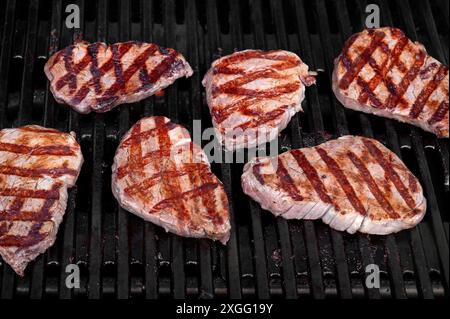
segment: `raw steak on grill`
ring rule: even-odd
[[[173,49],[160,47],[155,44],[143,43],[133,41],[108,45],[101,43],[93,43],[79,42],[56,53],[49,59],[44,68],[46,74],[51,83],[50,88],[56,100],[60,103],[66,103],[80,113],[99,112],[105,112],[120,104],[136,102],[152,95],[171,84],[178,78],[191,76],[193,71],[182,55]]]
[[[0,254],[5,262],[9,264],[17,274],[23,276],[27,264],[53,245],[66,208],[67,200],[67,188],[74,185],[79,174],[83,159],[80,147],[75,138],[74,133],[68,134],[53,129],[36,126],[25,126],[20,128],[4,129],[0,131]]]
[[[422,44],[410,41],[400,29],[386,27],[382,28],[365,30],[350,37],[347,41],[342,53],[335,61],[335,66],[333,76],[333,89],[337,98],[345,107],[364,112],[395,119],[418,126],[435,134],[439,137],[449,137],[449,68],[427,54]]]
[[[305,85],[309,86],[315,83],[315,78],[308,70],[308,66],[295,54],[291,52],[280,50],[273,51],[245,50],[221,58],[213,62],[212,66],[205,76],[203,82],[206,89],[207,101],[219,142],[229,150],[260,145],[277,137],[280,131],[284,129],[296,113],[302,110],[301,103],[304,98]]]
[[[201,148],[192,142],[188,131],[181,126],[171,122],[165,117],[158,116],[144,118],[136,123],[124,136],[116,152],[112,169],[112,192],[122,207],[129,211],[146,220],[163,227],[168,231],[185,237],[208,238],[220,241],[225,244],[229,239],[230,231],[228,199],[222,184],[211,171],[207,157]]]
[[[242,185],[244,192],[260,203],[262,207],[276,215],[289,219],[321,219],[335,229],[352,233],[359,232],[384,235],[412,227],[419,223],[425,214],[426,202],[419,182],[395,154],[374,139],[352,136],[345,136],[336,140],[332,140],[315,147],[291,150],[276,157],[255,158],[245,165],[242,177]]]

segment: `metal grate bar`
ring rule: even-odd
[[[431,213],[432,224],[436,240],[436,244],[438,248],[444,273],[445,282],[448,287],[449,280],[449,249],[448,242],[443,225],[440,211],[434,189],[430,172],[424,152],[422,137],[416,128],[411,128],[412,144],[415,154],[416,154],[420,172],[426,193],[426,195],[428,202],[428,209]],[[396,2],[397,6],[402,14],[404,24],[406,33],[413,39],[417,39],[414,22],[411,12],[411,8],[409,2],[401,3]]]
[[[126,211],[118,205],[117,230],[118,228],[117,259],[117,297],[120,299],[129,299],[129,253],[128,230],[128,212]],[[120,41],[127,41],[130,37],[130,6],[129,1],[124,0],[120,0],[120,8],[119,35]],[[128,108],[120,108],[119,131],[119,136],[122,137],[128,129],[130,125],[130,109]]]
[[[93,134],[93,154],[92,177],[91,181],[92,195],[90,223],[89,267],[88,296],[91,299],[97,299],[101,297],[101,272],[102,256],[101,251],[102,231],[102,206],[103,184],[103,163],[105,136],[105,131],[104,114],[95,114],[92,136]],[[105,42],[107,37],[108,28],[107,23],[107,4],[106,0],[99,0],[97,6],[96,33],[97,41]]]
[[[238,242],[236,222],[234,207],[232,202],[233,194],[232,186],[231,169],[229,164],[225,163],[221,165],[222,180],[226,192],[230,201],[230,212],[231,234],[229,242],[227,244],[227,270],[228,296],[234,299],[243,297],[242,296],[239,257],[238,248]],[[209,68],[210,64],[217,56],[216,54],[221,46],[221,41],[219,32],[217,12],[216,0],[206,2],[207,32],[207,42],[210,52],[205,46],[205,57],[206,61],[205,65]],[[222,158],[225,158],[224,153]]]
[[[155,228],[153,224],[149,223],[145,223],[144,230],[144,244],[145,266],[145,297],[147,298],[156,299],[158,295],[157,271],[156,254]],[[153,0],[151,1],[141,0],[141,20],[143,41],[152,42],[153,36],[153,20],[151,15],[153,7]],[[149,116],[153,114],[153,98],[144,100],[144,115]]]
[[[191,18],[187,19],[187,34],[188,40],[187,53],[187,57],[194,72],[191,82],[190,91],[190,103],[192,106],[192,120],[201,120],[201,106],[201,92],[197,89],[201,84],[201,78],[199,72],[200,68],[199,63],[198,32],[197,20],[191,17],[197,17],[197,7],[195,1],[186,1],[187,9],[187,16]],[[211,242],[208,240],[201,240],[198,244],[200,263],[200,290],[199,294],[201,298],[213,298],[214,294],[211,253]]]

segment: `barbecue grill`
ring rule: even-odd
[[[364,28],[366,1],[346,0],[284,0],[214,0],[202,1],[180,0],[130,0],[99,1],[33,0],[28,1],[9,0],[0,2],[0,128],[29,124],[37,124],[77,133],[85,159],[77,185],[69,193],[68,207],[54,246],[29,265],[24,278],[17,277],[9,266],[0,261],[0,298],[270,298],[441,298],[449,296],[449,226],[448,203],[445,199],[449,194],[449,159],[448,140],[441,140],[408,125],[344,109],[336,100],[331,90],[332,61],[339,53],[346,38]],[[303,105],[305,112],[296,116],[279,137],[280,151],[317,144],[331,138],[346,134],[362,135],[377,138],[399,155],[422,183],[428,203],[426,218],[416,228],[387,236],[351,235],[333,230],[319,221],[289,221],[277,219],[243,194],[240,183],[243,164],[212,164],[213,171],[223,182],[230,199],[232,234],[227,246],[207,240],[180,238],[134,216],[119,207],[110,190],[112,159],[121,136],[140,118],[151,115],[164,115],[192,130],[193,119],[201,119],[203,128],[212,126],[201,81],[211,62],[220,56],[245,48],[284,49],[294,51],[313,69],[320,69],[317,85],[309,88]],[[161,96],[148,98],[141,102],[118,107],[105,114],[79,115],[67,106],[57,104],[49,90],[43,67],[49,56],[61,48],[81,39],[91,42],[100,41],[111,43],[130,40],[141,40],[175,48],[185,56],[196,72],[191,78],[179,80]],[[428,1],[412,0],[371,0],[380,7],[382,25],[399,26],[411,39],[423,42],[431,55],[448,65],[449,2],[445,0]],[[65,7],[75,2],[81,10],[81,29],[67,29]],[[368,289],[365,284],[366,266],[375,263],[380,269],[380,289]],[[77,264],[80,269],[80,289],[68,289],[65,282],[67,264]]]

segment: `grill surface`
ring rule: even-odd
[[[29,124],[39,124],[77,133],[86,160],[76,187],[71,190],[66,214],[55,245],[28,267],[26,278],[19,278],[4,262],[0,261],[0,298],[154,298],[158,297],[193,298],[270,298],[441,298],[447,296],[449,284],[448,203],[445,199],[449,194],[448,140],[440,140],[411,126],[343,109],[333,96],[330,85],[333,62],[347,36],[363,29],[365,1],[246,0],[196,1],[181,0],[77,1],[82,13],[82,29],[74,31],[65,28],[65,7],[74,1],[50,0],[0,1],[0,128]],[[166,233],[160,228],[147,223],[119,208],[110,191],[110,166],[121,135],[141,117],[154,114],[167,116],[191,129],[193,119],[202,119],[202,128],[211,127],[211,122],[200,81],[214,58],[243,48],[286,49],[298,53],[312,69],[323,69],[318,78],[318,85],[308,88],[304,114],[297,115],[279,138],[280,150],[309,146],[347,133],[375,137],[397,153],[422,182],[429,205],[425,220],[417,228],[384,237],[346,234],[335,231],[320,222],[277,220],[243,194],[240,186],[241,164],[213,164],[213,170],[222,180],[231,200],[233,233],[227,247],[207,240],[183,239]],[[112,42],[131,40],[143,40],[174,48],[183,53],[195,71],[192,78],[178,81],[165,91],[165,96],[149,98],[142,102],[121,106],[106,114],[79,115],[66,106],[57,105],[49,91],[43,68],[48,57],[75,39]],[[448,1],[379,0],[370,2],[380,5],[383,24],[402,28],[410,38],[424,43],[431,55],[448,64],[448,46],[449,14]],[[81,289],[70,290],[65,287],[65,266],[76,262],[81,268]],[[381,289],[365,289],[365,266],[376,263],[381,269]]]

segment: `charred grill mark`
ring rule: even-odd
[[[249,121],[236,126],[236,129],[240,129],[245,130],[245,129],[258,127],[263,124],[265,124],[271,121],[273,121],[277,118],[284,114],[285,114],[287,108],[286,104],[266,113],[258,114],[259,116],[255,119],[253,119]]]
[[[162,179],[173,178],[177,178],[195,173],[198,171],[206,176],[210,174],[209,169],[206,165],[201,165],[201,167],[195,167],[190,169],[178,170],[164,170],[163,172],[159,172],[145,179],[139,184],[133,185],[126,187],[124,191],[128,194],[132,195],[140,191],[138,189],[149,189],[153,186],[159,183]]]
[[[279,159],[278,157],[277,175],[280,182],[281,189],[285,191],[290,197],[296,201],[302,201],[303,197],[299,194],[299,191],[296,186],[294,181],[284,166],[283,162],[280,157]]]
[[[91,63],[90,67],[90,71],[92,75],[92,79],[95,91],[98,95],[101,91],[101,85],[100,83],[101,73],[98,66],[98,61],[97,59],[98,51],[100,44],[101,43],[94,43],[89,45],[88,45],[87,49],[89,54],[90,54],[92,63]]]
[[[401,180],[399,176],[391,164],[390,161],[385,158],[383,154],[373,142],[363,138],[363,142],[366,147],[371,155],[383,169],[385,173],[386,178],[392,182],[399,193],[406,203],[412,210],[416,210],[416,204],[414,200],[411,196],[408,190]]]
[[[52,188],[49,192],[52,192],[56,195],[45,197],[44,196],[45,200],[40,210],[34,214],[33,220],[34,222],[29,232],[26,236],[9,235],[5,235],[0,238],[0,245],[4,247],[18,247],[19,250],[21,250],[34,245],[38,243],[44,239],[49,233],[40,233],[42,227],[45,222],[51,220],[51,214],[50,209],[59,198],[59,190],[62,185],[59,183],[55,183]]]
[[[339,83],[339,87],[344,90],[348,88],[351,83],[352,83],[356,76],[361,70],[368,62],[372,54],[380,45],[386,34],[382,32],[374,32],[370,45],[356,58],[354,60],[349,66],[348,61],[345,63],[347,70],[348,71],[344,74]],[[344,55],[347,55],[347,52],[344,52]],[[351,47],[349,45],[348,49]]]
[[[253,173],[253,174],[260,184],[263,185],[265,184],[264,178],[262,174],[261,173],[261,163],[257,163],[259,164],[255,164],[252,169]]]
[[[306,157],[301,150],[297,149],[290,152],[294,158],[299,166],[305,174],[308,180],[311,184],[321,200],[326,203],[331,204],[335,207],[336,211],[338,211],[341,209],[339,207],[328,194],[327,190],[316,170],[310,163]]]
[[[139,78],[141,82],[141,90],[145,90],[151,87],[152,83],[151,85],[150,80],[148,76],[148,72],[145,62],[139,72]]]
[[[157,155],[161,156],[166,157],[170,156],[171,152],[171,150],[155,150],[157,151],[152,151],[145,154],[142,158],[142,166],[144,167],[149,164],[154,163],[157,159],[158,161],[162,160],[159,158],[158,160]],[[117,169],[117,178],[120,179],[124,178],[130,171],[131,173],[130,167],[127,165],[123,166],[122,166]]]
[[[248,89],[240,87],[232,88],[224,88],[221,93],[224,93],[238,96],[242,95],[251,97],[268,98],[266,99],[277,97],[284,94],[292,93],[300,89],[301,85],[299,81],[295,83],[289,83],[275,87],[265,90],[258,90]]]
[[[5,220],[7,220],[11,217],[15,216],[15,215],[19,214],[25,202],[25,198],[19,197],[15,197],[15,198],[12,203],[8,208],[6,212],[6,216],[2,214],[0,214],[0,219],[1,221],[3,217],[1,216],[4,216]]]
[[[175,61],[178,56],[177,52],[173,50],[169,50],[169,52],[157,66],[151,70],[151,71],[148,75],[148,79],[151,84],[155,83],[165,74],[172,68]]]
[[[432,125],[439,122],[443,120],[445,116],[449,111],[449,102],[447,101],[442,101],[439,106],[428,121],[428,124]]]
[[[95,79],[91,79],[91,80],[84,84],[74,95],[72,99],[72,104],[78,104],[82,102],[90,91],[91,86],[95,85],[94,80]],[[111,58],[101,66],[99,70],[99,74],[100,78],[114,67],[114,60],[111,55]],[[133,44],[128,42],[119,45],[119,60],[130,50]]]
[[[212,196],[206,196],[207,192],[200,193],[198,199],[200,202],[206,209],[211,222],[215,225],[219,225],[223,224],[223,220],[222,216],[218,212],[216,206],[216,194],[213,190]],[[196,168],[196,163],[191,168],[191,173],[188,175],[191,183],[191,185],[204,185],[208,183],[214,183],[215,179],[212,173],[209,172],[203,173]],[[190,168],[190,165],[185,165],[185,168]],[[199,208],[195,207],[193,208],[197,210]],[[207,165],[203,166],[208,169]],[[228,203],[227,205],[224,207],[228,207]],[[192,197],[195,199],[197,197]],[[196,202],[194,199],[194,204]]]
[[[369,99],[371,103],[374,107],[380,108],[382,107],[382,103],[377,97],[375,93],[373,92],[374,88],[374,84],[370,82],[368,83],[365,81],[359,76],[357,78],[357,84],[361,87],[361,91],[358,100],[360,103],[364,103]]]
[[[71,92],[76,89],[76,74],[73,72],[75,71],[72,65],[73,63],[73,56],[72,58],[73,50],[74,46],[70,46],[64,50],[63,58],[65,67],[67,72],[66,76],[68,76],[61,82],[64,83],[68,83]],[[59,87],[58,84],[57,87]],[[62,80],[61,78],[60,81]]]
[[[2,151],[19,154],[36,155],[50,155],[69,156],[76,155],[74,151],[70,146],[57,145],[39,146],[33,147],[22,145],[17,144],[7,143],[0,142],[0,151]]]
[[[25,126],[18,128],[22,131],[28,132],[39,133],[52,134],[56,134],[61,135],[61,132],[55,129],[41,128],[37,128],[29,126]]]
[[[114,67],[115,72],[116,80],[104,93],[101,98],[106,98],[114,96],[119,92],[125,88],[126,83],[138,70],[142,68],[148,58],[152,54],[156,51],[157,47],[156,45],[152,45],[147,48],[141,53],[137,57],[129,67],[124,71],[122,68],[122,64],[120,59],[120,55],[115,45],[112,46],[113,51]]]
[[[377,201],[390,218],[396,219],[400,218],[399,214],[395,211],[383,193],[378,187],[376,182],[362,160],[354,153],[350,151],[346,153],[348,157],[357,169],[360,175],[363,179],[367,185],[369,189],[374,196]]]
[[[172,205],[176,212],[180,223],[188,219],[189,218],[189,214],[182,200],[182,191],[179,179],[175,178],[170,179],[161,179],[161,195],[164,200],[157,204],[152,209],[152,211],[159,210]],[[169,131],[166,125],[164,117],[155,117],[155,126],[159,129],[157,135],[158,145],[160,150],[164,150],[171,149],[172,143],[169,135]],[[169,158],[163,167],[159,166],[157,170],[163,174],[167,168],[173,166],[174,170],[176,170],[176,165]]]
[[[272,69],[266,69],[264,70],[259,70],[237,78],[231,80],[219,86],[214,86],[212,89],[212,96],[215,97],[222,93],[226,93],[230,94],[234,90],[244,85],[252,82],[258,79],[268,78],[275,79],[283,79],[285,76]]]
[[[0,196],[13,196],[22,198],[26,198],[49,199],[47,198],[54,199],[58,199],[59,197],[59,189],[55,189],[53,188],[50,190],[35,190],[19,188],[0,188]]]
[[[237,101],[226,106],[216,106],[212,108],[211,112],[217,124],[219,124],[226,120],[232,113],[239,110],[239,111],[243,112],[247,111],[249,107],[253,106],[258,100],[257,98],[253,97],[245,97]]]
[[[88,53],[83,57],[79,63],[73,65],[73,52],[74,46],[68,46],[63,52],[63,57],[64,63],[67,73],[63,76],[57,81],[55,86],[56,90],[60,90],[67,85],[69,85],[71,95],[73,93],[74,93],[77,87],[77,80],[76,75],[86,68],[91,61],[91,57]]]
[[[438,71],[434,76],[432,80],[424,87],[415,101],[411,109],[410,113],[410,117],[415,118],[419,116],[432,93],[437,89],[439,85],[444,79],[448,73],[449,70],[447,66],[441,65]]]
[[[230,65],[246,60],[258,58],[263,59],[267,59],[277,61],[285,61],[289,62],[293,65],[299,65],[300,61],[298,61],[296,57],[282,55],[278,56],[276,55],[277,51],[266,51],[254,50],[245,51],[236,53],[230,56],[222,58],[222,59],[218,64],[213,67],[218,70],[222,70]]]
[[[36,212],[32,211],[22,211],[18,210],[15,214],[9,214],[9,212],[8,211],[4,212],[0,212],[0,222],[13,221],[31,221],[31,222],[35,221]]]
[[[214,67],[213,71],[213,75],[214,74],[240,75],[244,74],[248,71],[244,68],[235,67],[229,66],[225,66],[221,65],[223,66],[218,66]],[[281,71],[296,67],[299,65],[299,61],[295,60],[294,61],[290,60],[282,60],[275,60],[277,61],[281,61],[278,63],[270,66],[270,69]],[[272,60],[274,59],[269,59]]]
[[[65,175],[77,176],[78,172],[76,170],[65,167],[59,167],[44,169],[46,168],[31,168],[13,167],[4,165],[0,165],[0,174],[20,176],[23,177],[37,177],[50,176],[56,178]]]
[[[416,56],[415,61],[411,67],[405,75],[402,80],[397,87],[397,90],[394,92],[390,90],[391,93],[387,99],[386,106],[389,109],[394,109],[402,98],[407,89],[417,76],[421,68],[425,61],[426,55],[426,51],[421,50]],[[392,94],[396,92],[396,95]]]
[[[136,142],[137,139],[147,139],[152,136],[156,136],[160,133],[162,129],[166,129],[169,131],[175,128],[177,126],[173,126],[173,123],[169,122],[163,123],[165,122],[159,122],[155,128],[144,131],[142,131],[139,133],[140,134],[135,136],[131,135],[121,143],[120,147],[124,148],[129,146]],[[157,152],[161,152],[164,151],[160,148]]]
[[[356,211],[365,216],[367,214],[366,210],[360,200],[357,196],[354,189],[348,180],[345,174],[339,166],[337,162],[331,157],[330,157],[324,149],[317,147],[316,150],[319,155],[326,165],[328,170],[333,174],[339,184],[346,195],[349,201],[355,209]]]
[[[203,196],[221,186],[219,183],[205,183],[195,188],[185,192],[177,193],[173,196],[165,199],[161,201],[153,207],[153,210],[158,211],[176,204],[180,202],[182,203],[184,199],[185,200],[191,199],[196,197]],[[183,219],[187,218],[187,215]]]
[[[141,133],[141,122],[137,122],[133,127],[131,133],[132,138],[133,136],[133,143],[131,143],[130,148],[129,154],[128,165],[129,166],[131,170],[135,170],[142,169],[142,156]]]
[[[375,76],[367,83],[363,82],[359,76],[358,79],[358,84],[363,88],[357,100],[361,103],[366,103],[368,99],[371,101],[372,105],[379,108],[384,106],[376,96],[374,91],[382,81],[392,95],[397,96],[397,90],[396,86],[391,79],[387,77],[387,72],[395,67],[400,69],[404,69],[404,64],[398,59],[409,41],[407,37],[401,31],[400,33],[392,31],[393,35],[399,38],[394,49],[390,52],[386,44],[383,41],[380,47],[386,55],[386,57],[380,68],[372,57],[369,61],[369,64],[375,72]]]

